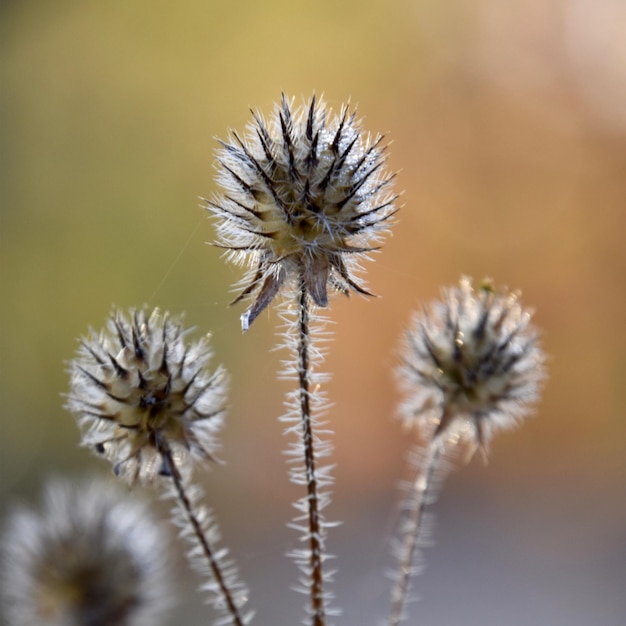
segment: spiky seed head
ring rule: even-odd
[[[114,310],[102,332],[97,334],[93,331],[82,339],[76,358],[70,362],[70,390],[66,407],[78,418],[82,433],[82,443],[111,461],[117,475],[121,475],[131,484],[137,480],[150,481],[160,474],[167,476],[172,473],[168,458],[163,452],[167,449],[180,470],[187,471],[190,459],[211,459],[217,447],[217,431],[221,427],[226,395],[227,376],[221,367],[212,372],[207,367],[212,354],[206,337],[189,343],[180,318],[174,318],[155,309],[150,314],[144,309],[130,311],[128,315]]]
[[[320,307],[327,307],[329,288],[348,295],[350,291],[371,295],[355,277],[359,261],[376,249],[396,210],[391,184],[394,176],[385,169],[386,156],[381,136],[371,137],[362,131],[360,122],[346,105],[338,116],[313,95],[309,103],[295,107],[284,95],[268,121],[253,111],[253,120],[243,137],[234,131],[218,152],[218,182],[225,192],[206,203],[217,220],[218,245],[226,250],[228,259],[249,268],[242,292],[235,301],[250,297],[252,304],[241,317],[244,331],[284,287],[294,281],[303,282],[310,297]]]
[[[20,508],[12,512],[2,538],[2,596],[8,626],[150,626],[161,624],[172,597],[167,568],[168,538],[153,521],[148,510],[141,502],[102,480],[91,480],[76,484],[56,480],[48,484],[42,513]]]
[[[432,437],[462,437],[473,446],[484,449],[494,429],[510,427],[527,414],[536,400],[545,375],[545,356],[538,343],[538,331],[531,323],[531,313],[520,304],[519,293],[495,289],[489,280],[485,280],[475,290],[470,279],[463,277],[458,285],[444,290],[442,298],[415,315],[404,342],[399,375],[407,397],[401,411],[403,419],[410,424],[417,423]]]

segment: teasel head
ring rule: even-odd
[[[307,105],[295,106],[284,95],[268,121],[253,110],[253,120],[243,137],[234,131],[218,153],[218,182],[224,193],[207,201],[208,208],[216,218],[218,239],[217,245],[225,249],[229,260],[248,267],[249,271],[243,282],[244,288],[234,302],[249,298],[252,303],[242,317],[242,326],[245,331],[284,287],[303,282],[310,297],[318,307],[328,306],[328,292],[371,294],[356,276],[360,261],[377,249],[395,214],[397,197],[390,188],[395,175],[385,168],[386,155],[382,136],[372,137],[363,131],[355,113],[346,105],[338,116],[314,96]]]
[[[115,310],[103,331],[83,338],[76,357],[70,363],[70,389],[66,406],[76,417],[82,429],[82,443],[111,461],[116,474],[121,475],[131,484],[138,480],[149,481],[159,475],[172,476],[171,460],[183,472],[189,469],[190,461],[212,459],[217,447],[217,432],[222,425],[227,381],[225,371],[220,367],[211,373],[207,365],[212,355],[207,337],[189,343],[180,318],[173,318],[156,309],[150,313],[143,309],[130,311],[127,315]]]
[[[407,424],[417,423],[433,439],[461,439],[470,444],[471,451],[478,448],[485,450],[493,431],[512,426],[529,413],[538,396],[545,377],[545,356],[539,344],[539,332],[531,322],[531,312],[521,305],[518,292],[496,289],[488,279],[474,288],[470,279],[463,277],[458,285],[444,290],[442,298],[415,315],[405,340],[399,374],[407,396],[400,413]]]
[[[48,484],[42,513],[24,509],[15,509],[9,519],[2,538],[2,597],[8,626],[144,626],[161,624],[172,601],[171,587],[167,567],[168,539],[141,502],[102,480],[92,480],[76,483],[57,480]]]

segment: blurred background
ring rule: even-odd
[[[67,384],[65,365],[90,325],[100,329],[111,308],[147,304],[183,313],[199,333],[212,332],[217,360],[232,372],[232,393],[222,455],[227,464],[211,470],[205,484],[225,539],[251,588],[257,626],[298,623],[305,598],[288,591],[297,570],[283,555],[299,542],[296,533],[284,527],[298,491],[287,482],[283,453],[287,443],[278,420],[287,386],[274,377],[283,355],[273,350],[278,315],[266,312],[245,336],[238,327],[242,307],[227,307],[240,271],[225,264],[211,242],[215,233],[197,198],[215,192],[213,161],[216,139],[250,121],[249,106],[268,112],[283,91],[301,101],[316,92],[337,110],[347,99],[357,106],[368,131],[386,133],[403,205],[394,234],[367,270],[367,282],[380,299],[336,298],[330,307],[336,336],[327,360],[337,482],[328,516],[344,523],[330,534],[328,550],[337,555],[336,604],[345,612],[338,625],[374,624],[387,607],[387,546],[409,437],[394,419],[398,397],[391,372],[398,339],[413,309],[465,274],[523,290],[524,303],[534,308],[550,358],[550,379],[538,410],[518,431],[497,435],[487,466],[477,458],[452,472],[436,508],[435,546],[428,550],[411,624],[479,626],[617,626],[626,622],[626,421],[624,413],[626,366],[626,228],[626,5],[620,0],[490,0],[290,1],[37,1],[0,4],[1,366],[0,515],[15,501],[35,502],[47,476],[111,471],[78,446],[78,428],[62,406]],[[191,577],[181,586],[182,604],[170,623],[207,623]]]

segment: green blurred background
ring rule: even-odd
[[[412,613],[431,626],[617,626],[626,620],[626,422],[624,411],[626,364],[626,251],[626,5],[618,0],[344,1],[81,1],[3,2],[0,7],[1,367],[0,501],[3,513],[14,500],[34,500],[47,475],[110,470],[77,446],[77,427],[62,407],[67,381],[65,365],[89,325],[100,328],[112,306],[153,305],[186,314],[188,323],[213,334],[216,357],[232,374],[231,406],[221,457],[228,463],[211,471],[206,486],[224,535],[251,587],[258,626],[298,623],[304,598],[287,591],[296,568],[282,556],[299,538],[284,526],[298,491],[287,482],[279,417],[285,385],[274,380],[282,354],[272,350],[277,314],[264,314],[245,337],[239,329],[240,308],[228,308],[232,283],[241,276],[209,245],[215,234],[197,198],[214,192],[214,139],[250,121],[249,106],[269,112],[282,90],[300,100],[316,92],[337,110],[346,99],[357,105],[369,131],[386,133],[404,207],[394,234],[368,269],[368,283],[381,299],[335,299],[331,306],[336,338],[328,358],[337,483],[329,517],[344,523],[330,535],[329,550],[339,556],[336,590],[345,625],[373,624],[385,612],[387,587],[382,574],[407,439],[393,419],[397,397],[390,371],[398,338],[413,308],[465,274],[522,289],[525,303],[535,308],[550,360],[550,380],[537,414],[518,431],[497,436],[486,468],[478,459],[451,474],[437,507],[436,546],[426,552],[428,567],[415,586],[422,599]],[[171,623],[201,623],[202,607],[190,580],[183,585],[183,606]]]

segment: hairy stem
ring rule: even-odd
[[[196,538],[209,565],[212,574],[218,586],[224,600],[227,612],[231,617],[233,626],[244,626],[244,622],[233,596],[227,584],[219,563],[209,541],[195,512],[192,504],[186,492],[182,477],[173,457],[171,450],[167,442],[160,440],[160,451],[166,463],[175,486],[179,501],[187,516]]]
[[[299,405],[301,418],[305,468],[307,484],[310,558],[310,596],[313,626],[325,626],[325,612],[323,590],[323,578],[322,563],[323,557],[322,534],[322,526],[320,518],[317,476],[315,466],[315,455],[310,400],[310,385],[311,369],[309,349],[310,345],[309,310],[309,302],[305,282],[301,279],[298,296],[298,341],[297,345],[298,367]]]
[[[411,486],[405,500],[406,505],[407,517],[403,526],[395,581],[391,596],[392,607],[387,624],[391,626],[396,626],[405,618],[405,607],[411,579],[414,573],[414,560],[423,534],[425,511],[431,499],[433,488],[433,480],[439,465],[443,449],[442,445],[439,440],[433,440],[427,448],[427,457],[422,468],[418,469],[415,480]]]

